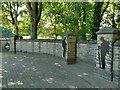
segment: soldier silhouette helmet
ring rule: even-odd
[[[101,36],[100,40],[103,41],[105,41],[103,36],[102,38]]]

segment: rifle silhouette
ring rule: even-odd
[[[101,58],[100,51],[100,46],[98,46],[98,56],[99,64],[99,68],[101,68],[101,59],[100,56]]]
[[[113,71],[114,73],[113,67],[113,63],[114,59],[113,61],[114,57],[114,43],[119,39],[115,39],[117,40],[112,41],[111,45],[112,47],[112,51],[111,64],[111,81],[113,81],[113,73],[114,75]]]

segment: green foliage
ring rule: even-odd
[[[28,13],[26,9],[26,7],[24,3],[20,2],[19,3],[18,20],[17,18],[18,21],[17,25],[18,23],[19,34],[24,34],[29,35],[30,33],[30,27]],[[0,12],[1,12],[0,16],[2,17],[2,26],[6,28],[12,28],[12,32],[16,31],[15,30],[14,27],[11,22],[11,18],[10,15],[8,2],[3,2],[0,7],[1,7],[1,11]],[[12,7],[15,6],[16,6],[16,2],[14,2],[13,4],[12,2]],[[13,13],[15,13],[14,11]]]
[[[44,2],[42,12],[41,19],[38,24],[37,29],[38,27],[37,33],[39,37],[48,38],[55,38],[55,39],[61,36],[62,33],[65,32],[70,31],[75,33],[78,39],[84,39],[91,40],[92,38],[92,33],[93,35],[91,28],[95,26],[93,22],[93,18],[95,7],[97,4],[93,2],[72,2]],[[111,26],[113,26],[118,29],[120,29],[120,15],[118,15],[118,3],[111,2],[108,7],[104,14],[100,23],[100,27],[99,28]],[[20,8],[18,18],[19,18],[18,21],[19,33],[22,34],[30,35],[30,19],[28,15],[28,12],[24,3],[22,6],[20,4]],[[6,27],[7,28],[12,28],[12,26],[10,22],[9,21],[9,17],[8,6],[6,2],[2,3],[1,9],[5,11],[6,12],[0,11],[0,15],[2,18],[2,26]],[[105,1],[100,9],[102,12],[108,3],[106,2]],[[95,34],[95,31],[94,32]]]
[[[111,2],[106,12],[105,13],[103,19],[102,17],[102,21],[101,24],[105,24],[101,27],[105,27],[112,26],[113,28],[120,29],[119,27],[120,23],[119,17],[120,19],[119,14],[119,13],[118,9],[119,11],[118,6],[119,3],[115,2]]]

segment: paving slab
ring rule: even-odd
[[[91,66],[85,63],[79,62],[79,59],[78,62],[75,64],[67,65],[66,60],[62,58],[61,58],[46,54],[31,53],[27,53],[17,52],[17,54],[12,53],[10,52],[5,52],[7,53],[2,53],[2,87],[5,88],[118,88],[118,82],[114,81],[112,82],[102,77],[101,77],[94,72],[99,69],[94,66]]]

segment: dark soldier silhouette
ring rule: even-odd
[[[10,44],[8,42],[8,40],[4,46],[5,49],[9,51],[10,47]]]
[[[99,65],[103,65],[99,67],[102,69],[105,69],[105,57],[108,52],[109,54],[109,42],[104,40],[104,37],[101,37],[100,40],[102,41],[101,46],[97,47],[100,49],[98,50],[102,50],[101,51],[100,55],[101,53],[100,58],[101,56],[100,60],[101,59],[99,63],[102,63]]]
[[[63,53],[63,57],[65,57],[66,53],[66,45],[67,45],[66,41],[66,37],[64,37],[62,41]]]
[[[21,36],[19,36],[21,41],[22,39],[23,41],[23,37]]]

